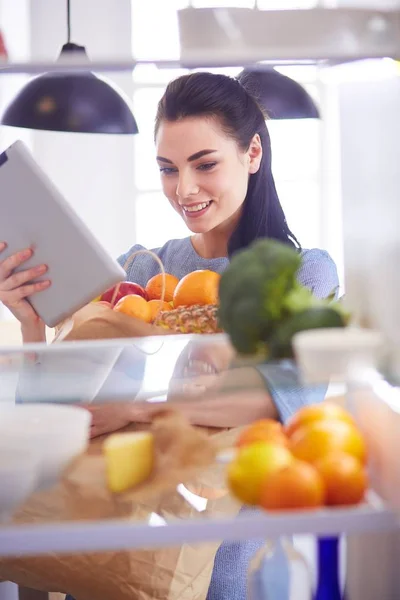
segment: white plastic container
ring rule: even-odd
[[[360,369],[376,368],[382,359],[384,347],[383,337],[379,332],[360,328],[351,327],[347,328],[334,328],[309,330],[296,334],[293,339],[293,348],[303,381],[308,384],[335,382],[342,383],[352,379],[353,373],[358,373]]]
[[[91,416],[89,412],[82,408],[74,406],[43,404],[0,405],[0,448],[6,448],[10,459],[21,450],[30,454],[37,462],[37,478],[38,488],[53,484],[61,474],[70,461],[86,450],[89,438]]]

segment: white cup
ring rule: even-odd
[[[376,331],[352,327],[340,328],[317,329],[304,331],[295,335],[292,343],[295,356],[302,380],[307,384],[326,383],[333,382],[344,383],[363,370],[372,368],[376,369],[382,359],[384,347],[383,336]]]

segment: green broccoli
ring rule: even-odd
[[[347,317],[342,307],[331,299],[321,300],[314,297],[311,291],[297,281],[297,273],[301,263],[301,255],[296,249],[276,240],[262,239],[255,242],[247,249],[239,252],[233,257],[228,268],[221,277],[219,294],[220,298],[220,306],[218,316],[220,325],[229,335],[233,345],[240,354],[255,354],[260,353],[270,358],[289,356],[291,352],[291,338],[297,331],[318,327],[342,326],[346,324]]]
[[[274,333],[269,340],[269,359],[277,359],[290,358],[293,356],[292,343],[292,339],[295,334],[301,331],[320,328],[324,328],[341,327],[345,326],[345,322],[341,314],[334,308],[327,306],[315,306],[295,313],[279,325]]]
[[[284,300],[284,308],[292,315],[313,308],[321,308],[329,306],[333,310],[337,312],[341,317],[344,323],[347,324],[349,320],[350,316],[340,301],[335,300],[336,290],[331,293],[327,298],[323,299],[315,297],[310,289],[296,282],[294,287],[286,296]]]
[[[321,300],[315,297],[310,289],[303,286],[296,281],[296,283],[283,300],[283,304],[285,309],[291,314],[305,310],[313,306],[317,306],[321,305]]]
[[[231,337],[233,343],[240,353],[254,353],[258,351],[276,322],[281,318],[285,309],[283,301],[287,294],[295,285],[297,271],[301,263],[301,257],[295,249],[281,243],[272,240],[262,239],[255,242],[247,249],[239,252],[234,256],[228,268],[222,275],[219,290],[220,301],[219,318],[220,325]]]

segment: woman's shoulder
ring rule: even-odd
[[[333,260],[328,251],[318,248],[313,248],[309,249],[301,249],[302,264],[314,264],[316,263],[326,265],[335,265]]]
[[[160,247],[149,249],[139,244],[133,246],[124,254],[119,257],[118,261],[126,270],[128,280],[133,281],[143,286],[145,286],[151,277],[160,272],[160,268],[158,262],[147,252],[140,252],[149,250],[158,256],[162,262],[165,270],[169,273],[174,274],[179,265],[188,253],[190,247],[188,244],[189,238],[170,240]]]
[[[118,258],[118,262],[122,265],[126,263],[133,254],[140,251],[150,251],[160,257],[176,253],[182,253],[187,247],[189,238],[185,238],[181,239],[173,239],[168,241],[162,246],[154,248],[146,248],[145,246],[138,244],[133,245],[129,250]],[[150,254],[144,252],[143,254],[139,254],[133,258],[140,258],[143,260],[153,260]]]
[[[325,250],[315,248],[302,250],[301,254],[302,258],[302,263],[298,273],[298,281],[311,289],[316,296],[323,298],[328,296],[333,293],[338,294],[339,290],[339,280],[336,265],[329,253]]]

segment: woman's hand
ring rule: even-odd
[[[91,438],[120,430],[130,424],[133,420],[132,416],[133,410],[133,403],[115,402],[113,403],[83,406],[92,414],[92,420],[90,434]]]
[[[36,281],[34,280],[43,275],[47,272],[47,266],[42,264],[16,273],[15,269],[32,257],[33,253],[32,249],[26,249],[21,251],[1,260],[1,254],[7,246],[5,242],[0,242],[0,300],[20,322],[24,342],[38,342],[46,340],[45,331],[45,325],[26,298],[31,295],[48,288],[50,284],[50,280]]]
[[[234,356],[234,352],[232,346],[227,342],[200,343],[196,342],[189,342],[177,360],[170,382],[168,392],[168,400],[172,401],[179,399],[182,395],[186,398],[197,398],[203,395],[208,391],[218,388],[220,384],[221,376],[227,371]]]

